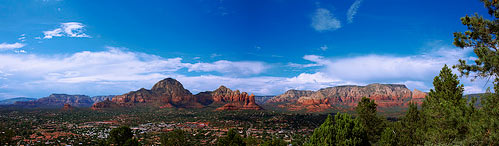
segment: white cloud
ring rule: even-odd
[[[182,76],[176,72],[184,68],[194,72],[219,72],[225,75],[232,75],[233,77],[228,76],[226,80],[238,80],[237,76],[254,75],[263,72],[268,67],[265,63],[246,61],[235,62],[223,60],[210,63],[188,63],[182,62],[182,58],[164,58],[153,55],[135,52],[123,51],[119,48],[109,47],[109,50],[97,52],[86,51],[65,55],[53,55],[17,54],[4,54],[0,53],[0,79],[2,79],[2,84],[9,85],[6,90],[11,92],[8,94],[38,95],[37,97],[52,93],[88,94],[92,95],[103,94],[121,94],[144,87],[149,88],[156,82],[167,77],[182,77]],[[220,85],[215,86],[208,86],[215,88]],[[219,81],[213,80],[214,84]],[[183,77],[185,78],[196,78],[194,77]]]
[[[83,28],[85,27],[82,23],[76,22],[68,22],[66,23],[61,23],[59,28],[53,29],[55,30],[44,31],[44,39],[50,39],[54,37],[60,37],[64,36],[71,37],[83,37],[90,38],[90,36],[84,33],[85,29]]]
[[[302,58],[314,63],[304,64],[289,63],[288,66],[301,68],[312,67],[321,67],[317,73],[322,73],[326,78],[335,80],[339,82],[350,82],[364,84],[379,82],[380,83],[401,83],[406,85],[412,89],[416,88],[421,90],[428,91],[432,86],[432,80],[439,72],[444,65],[453,66],[461,58],[468,58],[471,52],[470,48],[463,49],[444,47],[440,47],[429,52],[416,55],[402,56],[382,55],[374,54],[344,58],[326,58],[322,56],[314,55],[306,55]],[[464,85],[469,85],[474,84],[462,78]],[[478,91],[473,89],[471,92]],[[467,90],[472,90],[472,88],[468,88]]]
[[[347,12],[347,19],[348,23],[352,23],[355,15],[356,15],[357,12],[359,8],[362,1],[363,0],[356,0],[350,7]]]
[[[3,42],[5,43],[1,43],[0,46],[0,51],[2,51],[16,49],[24,47],[26,44],[20,43],[16,43],[10,44]]]
[[[236,62],[224,60],[220,60],[212,63],[201,63],[189,64],[188,67],[188,71],[197,71],[210,72],[214,71],[219,72],[230,75],[252,75],[259,74],[265,71],[265,70],[269,67],[262,62],[250,61],[244,61]]]
[[[26,51],[21,49],[22,50],[17,50],[13,52],[17,53],[28,53]]]
[[[341,22],[337,19],[334,16],[329,10],[322,8],[318,8],[312,17],[312,21],[311,25],[315,30],[320,32],[325,31],[332,31],[341,28]]]

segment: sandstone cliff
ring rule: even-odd
[[[296,90],[292,89],[287,91],[283,94],[276,96],[275,97],[268,100],[267,103],[271,103],[286,102],[295,102],[301,97],[311,96],[314,92],[315,93],[314,91],[306,90]]]
[[[218,110],[261,110],[262,108],[258,105],[257,105],[255,101],[255,97],[253,94],[249,95],[245,92],[241,92],[238,90],[234,91],[224,86],[220,86],[219,88],[213,91],[202,92],[196,95],[197,101],[206,105],[211,104],[219,105],[217,104],[223,104],[225,105],[216,109]]]
[[[366,86],[356,86],[352,85],[331,87],[318,90],[319,91],[308,91],[290,90],[283,94],[275,97],[267,103],[277,103],[279,107],[291,110],[295,110],[320,111],[344,107],[355,107],[362,97],[366,97],[375,100],[379,107],[389,107],[406,106],[409,101],[422,101],[427,93],[416,90],[412,93],[405,85],[393,84],[370,84]]]

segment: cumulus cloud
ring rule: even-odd
[[[456,64],[459,58],[468,58],[471,52],[471,48],[462,49],[446,47],[440,47],[440,48],[431,50],[431,51],[417,55],[402,56],[384,55],[373,54],[346,58],[326,58],[322,56],[314,55],[306,55],[302,58],[313,63],[307,64],[302,64],[290,63],[290,66],[303,68],[310,67],[321,67],[318,73],[322,73],[328,78],[340,81],[348,81],[362,84],[378,82],[383,83],[401,83],[406,85],[411,88],[416,88],[422,90],[429,90],[432,86],[432,78],[437,75],[445,63],[449,66]],[[470,82],[465,82],[466,84],[470,84]]]
[[[86,26],[81,23],[77,22],[69,22],[65,23],[61,23],[59,28],[53,29],[55,30],[43,31],[44,35],[43,39],[50,39],[54,37],[60,37],[64,36],[71,37],[84,37],[89,38],[90,36],[84,33],[85,29],[83,28]]]
[[[341,22],[337,19],[334,16],[329,10],[322,8],[318,8],[312,17],[312,21],[311,25],[315,30],[320,32],[327,31],[332,31],[341,28]]]
[[[109,50],[97,52],[85,51],[64,55],[47,55],[49,56],[30,54],[0,54],[0,78],[2,84],[9,85],[4,91],[9,91],[9,94],[16,94],[37,95],[41,93],[48,94],[52,92],[78,94],[121,94],[131,90],[136,90],[143,87],[149,88],[156,82],[164,78],[182,76],[176,72],[184,68],[192,72],[218,72],[225,76],[232,77],[251,75],[262,73],[269,67],[265,64],[260,62],[245,61],[235,62],[224,60],[208,63],[190,63],[182,62],[182,58],[166,58],[144,53],[125,51],[121,48],[109,47]]]
[[[0,51],[4,51],[9,50],[21,48],[25,46],[27,44],[19,43],[15,43],[11,44],[7,43],[3,42],[5,43],[1,43],[0,46]]]
[[[362,1],[363,0],[356,0],[350,7],[347,12],[347,21],[348,23],[352,23],[355,15],[356,15],[357,12],[359,8]]]
[[[248,61],[246,61],[236,62],[224,60],[220,60],[212,63],[202,63],[188,64],[188,71],[197,71],[210,72],[214,71],[219,72],[226,74],[233,75],[252,75],[259,74],[266,70],[269,67],[262,62]]]

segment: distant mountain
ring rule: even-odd
[[[406,106],[411,101],[418,103],[422,101],[427,94],[416,89],[413,93],[404,85],[396,84],[379,84],[371,84],[364,86],[349,85],[324,88],[317,91],[299,90],[288,90],[286,93],[276,96],[266,102],[270,104],[275,104],[282,108],[286,108],[289,110],[296,110],[319,111],[343,107],[355,107],[362,97],[366,97],[375,100],[379,107],[391,107]]]
[[[150,90],[144,88],[121,95],[115,96],[110,100],[106,100],[96,103],[92,107],[92,109],[99,109],[117,107],[132,107],[138,105],[154,106],[162,108],[200,108],[211,105],[215,106],[224,105],[217,110],[229,110],[262,109],[255,101],[254,95],[249,95],[245,92],[233,91],[223,86],[213,91],[202,92],[194,95],[188,90],[184,88],[182,84],[176,80],[171,78],[167,78],[156,83]]]
[[[91,100],[95,103],[103,101],[107,99],[111,99],[116,95],[108,95],[106,96],[95,96],[91,97]]]
[[[18,106],[33,107],[62,107],[66,104],[68,104],[75,107],[89,107],[94,103],[92,99],[88,96],[84,95],[78,95],[58,94],[51,94],[50,96],[31,101],[18,101],[13,104]]]
[[[275,96],[255,96],[255,100],[257,104],[261,105],[266,103],[268,100],[273,98]]]
[[[8,105],[13,104],[18,101],[32,101],[37,99],[35,98],[19,97],[15,97],[17,98],[13,98],[2,100],[0,100],[0,105]]]

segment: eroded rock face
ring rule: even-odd
[[[328,109],[333,109],[341,107],[355,107],[363,96],[375,100],[379,107],[383,107],[406,106],[406,103],[411,100],[415,96],[419,99],[424,99],[424,92],[414,91],[418,93],[411,92],[405,85],[393,84],[370,84],[366,86],[356,86],[352,85],[331,87],[318,90],[318,91],[300,91],[291,90],[281,95],[277,96],[271,101],[275,103],[284,102],[277,106],[284,108],[287,108],[291,110],[300,110],[304,109],[308,111],[322,111]]]
[[[415,103],[419,105],[421,105],[425,98],[427,94],[427,93],[421,91],[416,89],[414,89],[414,91],[412,93],[412,99],[410,101]],[[408,103],[407,104],[408,106]]]
[[[263,108],[256,104],[255,101],[255,95],[252,94],[248,96],[247,94],[242,94],[243,98],[244,98],[243,101],[237,101],[229,102],[223,106],[216,109],[219,110],[262,110]],[[245,93],[247,92],[242,92]]]
[[[258,110],[263,109],[258,105],[257,105],[255,101],[255,97],[253,94],[249,95],[245,92],[241,92],[238,90],[234,91],[224,86],[220,86],[219,88],[213,91],[202,92],[196,95],[197,101],[206,105],[211,104],[223,104],[225,105],[216,109],[219,110]]]
[[[63,107],[65,103],[66,104],[69,104],[76,107],[89,107],[94,103],[92,99],[88,96],[84,95],[78,95],[58,94],[51,94],[50,96],[41,98],[37,100],[32,101],[20,102],[16,102],[15,105],[25,106],[44,107]]]
[[[172,107],[181,108],[199,108],[204,107],[199,103],[198,103],[190,91],[186,90],[181,83],[176,80],[171,78],[167,78],[158,82],[153,86],[151,90],[144,89],[144,88],[121,95],[115,96],[110,101],[120,106],[134,106],[140,104],[144,104],[156,106],[164,108],[174,108]],[[94,107],[99,108],[97,103]]]
[[[271,103],[288,102],[295,102],[301,97],[310,96],[314,93],[315,93],[314,91],[306,90],[296,90],[292,89],[287,91],[283,94],[276,96],[273,98],[268,100],[267,103]]]
[[[98,102],[92,105],[91,109],[93,110],[97,110],[116,107],[120,106],[108,99],[105,100],[100,102]]]

